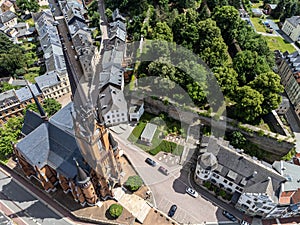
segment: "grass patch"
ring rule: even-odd
[[[256,17],[252,17],[254,18],[251,18],[251,22],[252,22],[257,32],[266,32],[265,26],[261,23],[260,24],[261,19]]]
[[[161,151],[174,154],[180,156],[182,154],[183,150],[183,146],[179,145],[176,144],[176,143],[165,141],[167,140],[163,140],[158,146],[148,152],[152,155],[156,155],[156,154]]]
[[[30,27],[34,27],[34,22],[33,18],[31,18],[25,21],[29,24]]]
[[[251,3],[251,7],[254,8],[263,8],[263,1],[261,1],[257,3]]]
[[[162,151],[175,154],[176,155],[181,155],[184,147],[176,144],[176,143],[163,140],[164,136],[165,135],[173,133],[173,134],[177,134],[181,131],[183,136],[185,134],[182,131],[180,122],[175,120],[168,117],[164,114],[159,115],[161,116],[156,116],[148,113],[144,113],[142,117],[128,138],[128,140],[145,151],[149,152],[151,155],[155,155],[159,152]],[[157,125],[158,127],[155,133],[150,146],[146,145],[139,139],[145,127],[148,122],[150,122]]]
[[[25,79],[32,83],[36,83],[34,78],[39,76],[39,74],[37,73],[32,73],[30,72],[24,75],[24,77]]]
[[[264,37],[267,41],[269,47],[271,51],[278,50],[280,50],[282,52],[288,51],[289,52],[294,52],[296,50],[291,44],[287,42],[283,39],[280,37],[274,37],[264,36]]]

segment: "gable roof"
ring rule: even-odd
[[[300,16],[293,16],[291,17],[286,19],[290,24],[296,28],[300,23]]]
[[[43,123],[44,121],[39,114],[33,111],[29,110],[27,110],[24,119],[24,121],[21,132],[25,135],[27,135],[33,131]]]
[[[35,80],[41,90],[44,90],[42,89],[47,88],[57,84],[60,83],[59,78],[58,80],[58,76],[56,72],[57,71],[52,71],[37,77],[36,76]]]
[[[17,96],[21,103],[22,102],[26,101],[32,98],[32,95],[28,87],[26,86],[24,87],[19,89],[15,91]],[[42,94],[38,87],[34,84],[29,85],[30,87],[30,88],[35,96],[38,96]]]
[[[270,192],[270,188],[269,183],[264,182],[270,177],[270,181],[272,188],[277,195],[279,194],[280,184],[286,180],[283,176],[278,173],[273,169],[267,166],[263,163],[257,160],[256,160],[245,154],[240,153],[235,149],[231,146],[225,146],[223,141],[212,136],[208,138],[202,139],[202,145],[206,149],[201,149],[202,152],[210,152],[215,155],[218,161],[219,166],[214,172],[218,173],[224,177],[228,176],[230,170],[236,174],[235,179],[230,179],[236,184],[240,185],[246,181],[245,185],[241,185],[245,187],[244,192],[253,190],[255,186],[254,185],[258,186],[257,189],[265,193]],[[252,188],[249,187],[253,186]]]
[[[4,23],[8,22],[18,17],[17,16],[17,15],[11,11],[9,10],[0,15],[1,22]]]

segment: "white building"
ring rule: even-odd
[[[152,140],[157,129],[157,125],[151,123],[147,123],[142,133],[140,139],[141,137],[141,140],[145,142],[149,145],[151,145]]]
[[[235,206],[236,208],[250,216],[256,216],[265,217],[277,206],[279,198],[278,194],[281,189],[281,185],[286,181],[285,177],[272,168],[272,166],[264,162],[259,161],[243,153],[243,151],[236,149],[229,145],[229,142],[222,139],[218,139],[214,137],[208,137],[204,136],[200,147],[200,151],[194,176],[195,182],[201,185],[205,182],[209,182],[228,193],[232,195],[231,201]]]
[[[293,16],[291,17],[286,19],[283,25],[282,30],[282,31],[290,37],[293,41],[297,41],[300,35],[300,16]]]
[[[139,121],[139,120],[143,114],[144,112],[144,104],[143,100],[137,101],[133,100],[132,99],[131,104],[129,108],[129,121]]]
[[[69,79],[67,75],[68,74],[59,74],[55,71],[51,71],[41,76],[36,77],[35,80],[37,84],[42,92],[45,98],[52,98],[56,99],[61,97],[71,91]]]

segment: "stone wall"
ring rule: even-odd
[[[156,115],[158,115],[161,113],[166,113],[170,117],[177,120],[181,121],[187,124],[191,124],[199,119],[200,119],[201,123],[208,126],[212,127],[212,133],[216,136],[222,136],[227,132],[235,131],[239,131],[244,134],[247,139],[254,144],[256,144],[259,148],[271,153],[267,161],[281,160],[279,159],[288,153],[294,146],[294,139],[290,136],[285,136],[261,129],[251,125],[238,123],[237,121],[221,116],[218,121],[209,117],[199,115],[195,112],[184,110],[169,103],[165,103],[160,100],[156,100],[151,98],[146,98],[144,106],[146,112]]]

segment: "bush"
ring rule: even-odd
[[[112,204],[109,208],[109,213],[113,218],[117,218],[121,215],[123,211],[123,207],[121,205],[117,204]]]
[[[125,186],[131,191],[135,191],[139,189],[143,184],[143,180],[138,176],[130,176],[125,183]]]

